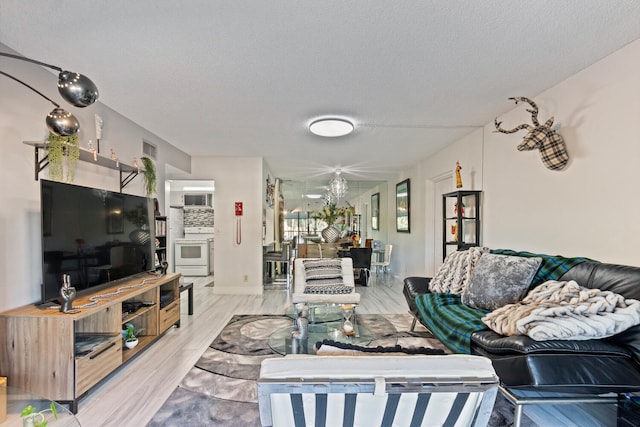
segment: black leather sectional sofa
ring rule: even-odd
[[[516,397],[519,390],[595,395],[640,391],[640,325],[636,325],[617,335],[604,339],[535,341],[527,336],[502,336],[488,329],[474,332],[471,338],[471,353],[490,358],[499,377],[503,391],[516,405],[516,426],[519,422],[523,404],[528,404],[526,398]],[[640,268],[636,267],[594,262],[584,262],[573,267],[562,276],[559,280],[574,280],[581,286],[615,292],[627,298],[640,300]],[[411,312],[422,324],[415,301],[417,295],[427,293],[430,278],[420,277],[409,277],[404,280],[403,292]],[[515,397],[510,391],[516,391]]]

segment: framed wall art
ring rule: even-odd
[[[379,215],[380,211],[380,192],[371,195],[371,226],[372,230],[380,230],[380,219]]]
[[[406,179],[396,185],[396,232],[410,232],[410,180]]]

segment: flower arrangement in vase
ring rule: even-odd
[[[356,210],[352,207],[342,207],[338,208],[335,203],[326,203],[322,210],[314,210],[310,212],[310,217],[314,219],[319,219],[323,221],[327,224],[327,227],[321,231],[321,234],[327,243],[334,243],[340,238],[340,232],[334,227],[334,223],[340,218],[344,218],[348,215],[353,215]]]

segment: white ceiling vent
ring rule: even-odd
[[[142,149],[143,154],[152,159],[157,159],[157,147],[154,145],[148,142],[143,140]]]

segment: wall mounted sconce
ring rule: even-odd
[[[94,103],[98,97],[98,90],[96,86],[90,79],[83,75],[74,72],[64,71],[59,67],[42,62],[17,55],[0,52],[1,56],[33,63],[58,71],[58,90],[60,94],[66,101],[75,106],[80,108],[88,106]],[[56,108],[47,115],[46,124],[49,130],[57,135],[66,136],[73,135],[78,132],[80,127],[78,121],[75,116],[63,109],[58,104],[48,97],[28,84],[17,78],[5,72],[0,71],[1,74],[19,83],[28,88],[53,104]]]

